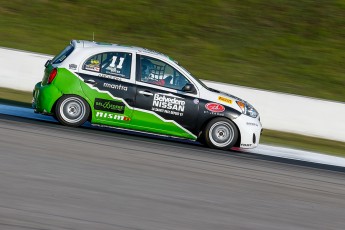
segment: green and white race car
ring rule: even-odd
[[[258,145],[262,129],[258,112],[247,102],[230,94],[211,89],[166,55],[143,48],[96,42],[73,40],[63,51],[51,60],[47,61],[43,80],[36,84],[33,93],[33,107],[35,112],[55,116],[60,123],[69,126],[79,126],[88,121],[95,125],[107,126],[187,139],[196,140],[213,148],[228,149],[232,147],[253,148]]]

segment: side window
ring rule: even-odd
[[[140,81],[148,83],[162,86],[173,89],[180,90],[189,82],[186,78],[175,69],[168,64],[162,61],[152,58],[144,56],[141,56],[140,61],[141,59],[141,76]]]
[[[96,72],[109,75],[113,75],[118,77],[127,78],[129,79],[130,77],[132,58],[132,54],[128,53],[118,52],[106,52],[108,53],[103,53],[95,55],[89,58],[83,65],[83,69],[89,71]]]
[[[96,72],[100,72],[101,63],[102,59],[102,54],[98,54],[89,58],[83,65],[83,69],[89,71]]]
[[[132,54],[130,53],[116,52],[112,52],[110,53],[103,53],[102,56],[102,61],[101,72],[104,74],[114,75],[119,77],[126,78],[130,78],[131,67],[132,59]]]

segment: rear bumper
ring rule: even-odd
[[[50,115],[53,113],[53,107],[57,99],[62,96],[61,92],[53,85],[48,85],[42,86],[41,82],[38,82],[35,86],[34,90],[33,91],[32,108],[33,108],[35,113],[40,113]]]

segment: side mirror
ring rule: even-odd
[[[195,93],[196,91],[194,85],[190,83],[187,83],[182,89],[183,92],[191,93]]]

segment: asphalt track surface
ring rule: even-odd
[[[52,123],[21,118],[0,114],[0,230],[25,229],[78,229],[82,230],[123,229],[142,229],[153,230],[188,229],[205,230],[228,229],[265,229],[295,230],[314,229],[345,229],[345,173],[337,168],[323,168],[316,164],[295,164],[296,162],[236,152],[211,150],[198,145],[115,132],[105,131],[88,128],[71,128]]]

